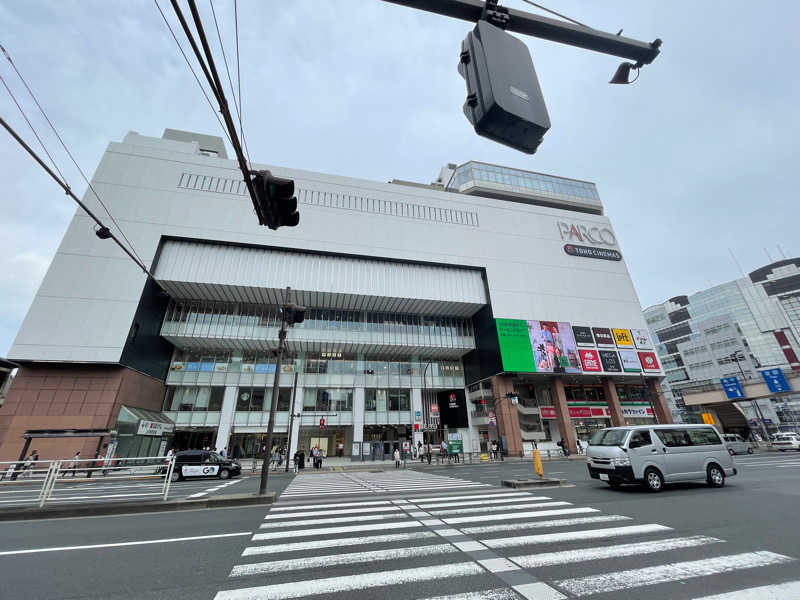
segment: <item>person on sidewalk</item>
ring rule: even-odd
[[[75,477],[77,473],[78,468],[80,459],[80,452],[78,451],[73,457],[72,462],[70,466],[70,471],[73,477]],[[66,476],[67,471],[65,471],[63,476]]]
[[[440,444],[440,455],[442,463],[443,463],[446,458],[449,462],[450,460],[448,454],[447,444],[443,439]]]
[[[337,457],[343,457],[343,454],[344,446],[343,442],[339,442],[337,445]]]
[[[426,453],[428,465],[430,465],[432,460],[432,448],[430,443],[429,441],[426,445]]]
[[[401,457],[400,456],[400,452],[398,448],[395,448],[393,455],[394,460],[396,469],[400,468],[400,461]]]
[[[581,440],[578,437],[576,440],[578,454],[582,454],[583,452],[583,448]]]
[[[295,473],[299,472],[299,470],[303,470],[305,466],[305,456],[302,446],[297,451],[294,456],[295,468]]]
[[[416,457],[420,458],[421,462],[424,462],[424,452],[423,445],[421,441],[418,441],[416,449]]]

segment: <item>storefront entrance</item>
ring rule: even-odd
[[[364,427],[364,441],[362,447],[362,454],[363,460],[391,460],[395,449],[399,449],[402,454],[403,448],[403,442],[408,441],[409,445],[413,443],[412,438],[412,429],[410,425],[370,425]]]
[[[324,457],[345,456],[350,456],[352,443],[352,430],[348,428],[334,428],[321,430],[317,428],[300,429],[298,444],[298,449],[302,448],[308,457],[311,449],[317,447],[322,452]]]
[[[266,432],[260,432],[258,433],[235,433],[231,435],[227,451],[229,457],[236,458],[261,458],[263,455],[263,447],[266,442]],[[274,433],[272,443],[285,450],[287,442],[287,433]]]

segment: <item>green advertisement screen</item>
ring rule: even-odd
[[[496,319],[496,325],[502,362],[504,371],[513,372],[536,372],[536,368],[531,345],[527,322],[523,320],[511,319]]]

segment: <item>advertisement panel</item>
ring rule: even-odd
[[[600,406],[596,404],[589,404],[585,405],[577,404],[570,404],[568,407],[570,418],[577,419],[600,418],[610,418],[610,410],[605,406]],[[653,418],[653,413],[652,409],[645,405],[640,403],[621,403],[621,407],[622,413],[625,418]],[[543,419],[557,419],[555,407],[550,406],[545,406],[540,408],[540,414]]]
[[[619,355],[622,362],[623,370],[626,372],[642,372],[641,363],[636,351],[630,350],[620,350]]]
[[[615,346],[613,337],[610,329],[608,328],[593,327],[592,331],[595,341],[598,346],[608,346],[613,347]]]
[[[657,372],[660,370],[658,361],[655,354],[652,352],[639,352],[638,355],[642,366],[645,372]]]
[[[622,372],[622,366],[617,352],[612,350],[599,350],[598,352],[604,372]]]
[[[529,335],[537,372],[557,372],[578,373],[582,372],[575,340],[569,323],[548,321],[528,321]]]
[[[441,416],[442,425],[451,428],[464,428],[469,426],[467,411],[465,390],[461,389],[441,391],[437,393],[438,410]]]
[[[637,349],[649,349],[653,348],[653,347],[649,330],[645,329],[631,329],[630,331],[635,344]]]
[[[591,328],[583,326],[574,326],[573,324],[572,328],[574,336],[576,342],[578,346],[584,345],[588,345],[593,346],[595,342],[591,332]]]
[[[613,328],[612,331],[617,347],[627,347],[631,348],[634,346],[632,337],[629,330],[625,329],[621,329]]]
[[[579,350],[580,357],[584,373],[585,372],[598,372],[602,371],[601,365],[597,351],[593,350]]]
[[[496,319],[496,325],[502,362],[504,370],[514,372],[536,372],[536,367],[533,357],[527,321],[522,320],[510,319]]]

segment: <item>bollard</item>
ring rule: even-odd
[[[539,451],[538,449],[534,449],[533,456],[534,468],[539,478],[542,479],[543,477],[543,468]]]

